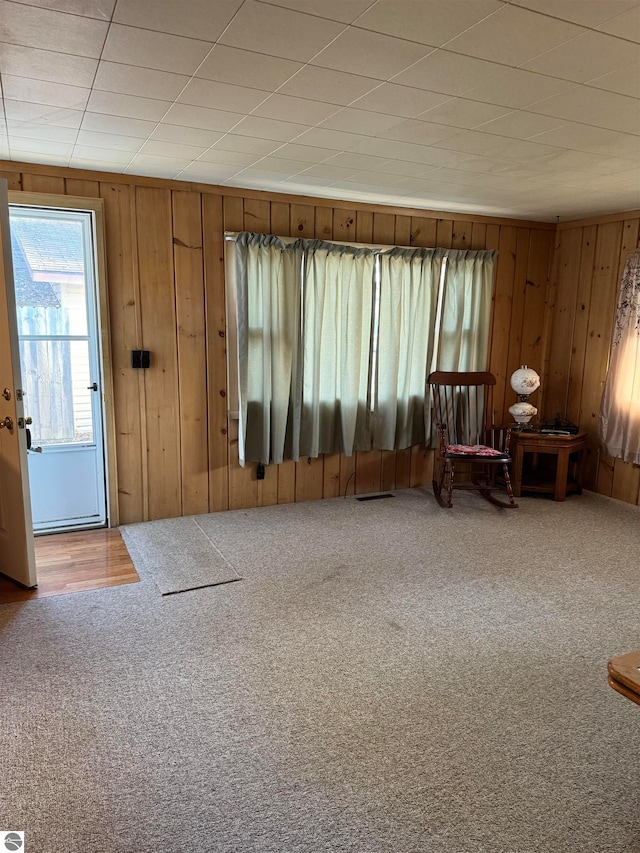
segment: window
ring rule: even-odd
[[[425,380],[432,369],[484,369],[486,358],[495,253],[416,248],[356,246],[313,240],[287,240],[245,232],[226,237],[234,243],[227,255],[230,411],[234,410],[233,389],[237,389],[241,461],[275,462],[337,451],[350,455],[354,450],[395,449],[425,442],[430,436],[430,414]]]

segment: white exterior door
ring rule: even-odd
[[[15,301],[12,270],[7,199],[7,182],[0,179],[0,554],[0,572],[27,587],[33,587],[37,584],[27,472],[27,447],[20,374]]]
[[[26,412],[30,420],[29,478],[34,532],[105,526],[107,521],[101,364],[96,285],[93,214],[89,211],[56,209],[11,204],[10,215],[18,333]]]

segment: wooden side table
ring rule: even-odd
[[[512,484],[515,497],[520,497],[523,491],[552,494],[555,501],[564,501],[568,492],[582,492],[581,471],[582,457],[587,444],[587,432],[580,432],[574,435],[551,435],[534,432],[526,432],[512,431],[510,447],[512,458]],[[549,454],[557,457],[555,473],[555,478],[544,472],[529,472],[524,469],[524,454]]]

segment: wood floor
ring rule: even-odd
[[[138,582],[139,579],[118,529],[102,529],[35,537],[36,568],[39,586],[33,590],[26,590],[9,580],[0,576],[0,604],[23,601],[44,597]]]

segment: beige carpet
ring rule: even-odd
[[[2,828],[26,830],[27,852],[166,853],[186,849],[203,853],[239,851],[397,853],[611,853],[640,851],[638,708],[606,686],[606,659],[640,646],[637,600],[640,509],[585,493],[560,504],[544,499],[522,499],[520,511],[500,512],[474,495],[461,495],[454,510],[440,510],[428,493],[413,490],[384,501],[337,500],[198,517],[198,524],[220,557],[243,581],[162,597],[149,563],[140,566],[141,584],[0,607],[0,664],[3,676],[0,764]]]

